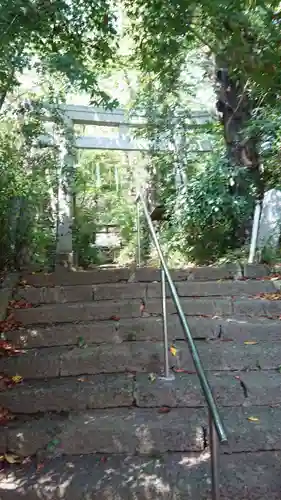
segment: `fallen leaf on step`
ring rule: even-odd
[[[11,378],[11,379],[14,384],[18,384],[22,382],[23,381],[23,377],[19,375],[16,375]]]
[[[180,368],[172,367],[172,371],[176,373],[192,374],[196,374],[196,371],[185,370],[185,369]]]
[[[79,377],[77,380],[80,382],[85,382],[86,378],[85,380],[85,377]]]
[[[158,409],[158,413],[165,414],[170,412],[172,410],[168,407],[162,407]]]
[[[18,463],[22,463],[22,457],[20,457],[12,453],[7,453],[4,455],[4,459],[7,463],[12,464]]]
[[[4,375],[0,375],[0,391],[3,390],[7,390],[5,389],[10,388],[17,384],[21,383],[23,380],[22,376],[16,375],[12,377]]]
[[[31,303],[28,302],[24,299],[22,298],[18,300],[13,300],[9,302],[9,306],[12,308],[17,309],[28,309],[33,307]]]
[[[247,345],[255,345],[259,343],[256,341],[245,341],[244,344]]]
[[[4,425],[8,422],[14,419],[15,417],[7,408],[1,407],[0,408],[0,424]]]
[[[3,356],[9,357],[10,356],[15,356],[24,352],[23,350],[19,349],[18,349],[11,343],[5,340],[0,340],[0,357]]]
[[[120,317],[115,315],[114,315],[110,317],[111,320],[116,321],[120,321]]]
[[[176,356],[177,352],[177,350],[175,346],[170,346],[169,350],[172,355],[175,356]]]
[[[256,299],[263,299],[272,301],[281,300],[281,293],[279,290],[278,292],[270,293],[260,293],[254,296],[253,298]]]
[[[251,422],[258,422],[261,420],[257,417],[251,416],[246,418],[248,419],[247,420]]]

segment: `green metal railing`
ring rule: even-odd
[[[172,279],[151,219],[145,199],[142,193],[139,193],[136,199],[137,207],[137,265],[141,266],[141,248],[140,225],[140,219],[141,207],[148,226],[149,231],[160,260],[161,268],[162,302],[163,324],[164,352],[164,358],[165,362],[164,371],[164,378],[168,380],[173,380],[169,366],[169,351],[166,304],[166,280],[167,280],[170,290],[183,330],[194,364],[208,408],[209,422],[209,436],[211,460],[212,496],[212,500],[219,500],[220,493],[219,478],[219,443],[227,443],[227,438],[223,424],[215,401],[203,367],[200,358],[184,313],[180,303],[180,300],[176,288]]]

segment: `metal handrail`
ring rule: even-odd
[[[167,377],[169,372],[168,359],[168,337],[167,332],[166,309],[165,277],[166,278],[170,288],[172,298],[174,302],[182,326],[186,341],[187,341],[197,374],[201,385],[202,391],[208,407],[209,417],[209,429],[210,439],[211,461],[212,489],[212,500],[219,500],[219,491],[218,444],[218,440],[222,443],[227,443],[227,438],[226,433],[215,401],[208,381],[189,327],[181,305],[177,291],[171,276],[161,248],[143,195],[139,193],[136,198],[137,208],[137,231],[138,263],[140,266],[140,212],[139,201],[142,205],[144,214],[153,242],[158,254],[161,264],[162,297],[164,341],[165,347],[165,374]]]

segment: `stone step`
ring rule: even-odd
[[[160,283],[118,283],[116,284],[86,285],[66,286],[44,287],[27,287],[19,289],[18,294],[27,301],[32,304],[76,302],[85,302],[105,300],[114,300],[156,298],[160,298],[162,294]],[[250,280],[248,281],[203,282],[174,282],[180,297],[213,297],[254,296],[260,293],[273,293],[277,291],[273,281],[260,281]],[[170,296],[169,288],[167,285],[167,296]]]
[[[97,269],[89,271],[73,271],[63,270],[53,273],[44,273],[24,274],[22,279],[32,286],[46,286],[81,285],[103,283],[116,283],[122,281],[140,281],[147,282],[160,281],[160,273],[159,269],[150,267],[144,267],[135,269],[124,268],[104,269]],[[242,277],[241,267],[237,264],[229,264],[229,265],[218,267],[195,267],[183,269],[170,269],[171,276],[174,281],[184,281],[188,280],[201,281],[213,281],[227,279],[234,279]],[[251,278],[261,278],[268,275],[268,270],[263,266],[259,266],[251,271]]]
[[[281,405],[281,394],[279,390],[281,379],[280,373],[257,371],[251,372],[230,372],[208,373],[208,380],[216,401],[219,406],[242,406],[247,407],[253,405]],[[146,374],[137,374],[134,384],[134,388],[135,400],[138,407],[194,407],[205,406],[205,400],[201,389],[199,380],[197,374],[176,374],[174,381],[168,381],[158,376],[153,383],[149,381]]]
[[[9,410],[14,414],[30,414],[42,412],[58,412],[76,410],[76,411],[96,408],[127,407],[132,406],[134,402],[134,383],[132,375],[125,375],[123,374],[113,375],[104,374],[100,375],[77,377],[67,377],[36,381],[27,381],[8,390],[1,392],[1,405]]]
[[[143,308],[141,301],[137,299],[118,301],[106,300],[98,302],[72,303],[42,305],[38,307],[26,309],[14,309],[14,315],[15,319],[24,325],[41,324],[49,324],[65,322],[88,321],[128,318],[155,315],[161,315],[162,311],[161,301],[158,299],[148,299],[145,303],[145,311]],[[229,316],[233,315],[253,317],[258,316],[275,319],[279,319],[281,314],[281,300],[274,301],[261,299],[213,299],[209,298],[201,299],[199,298],[195,299],[182,299],[181,302],[182,309],[187,316]],[[167,314],[176,314],[176,310],[172,300],[167,298]]]
[[[53,437],[60,443],[57,452],[66,455],[85,455],[95,453],[116,453],[150,455],[176,451],[189,452],[204,451],[208,438],[208,413],[206,409],[180,408],[174,408],[166,413],[161,413],[160,409],[120,408],[103,410],[88,410],[82,413],[70,413],[68,417],[53,418],[49,416],[15,423],[2,429],[6,439],[7,450],[21,456],[30,456],[42,453]],[[263,406],[221,408],[220,412],[224,422],[228,438],[228,444],[223,445],[222,451],[227,454],[232,453],[281,450],[281,408],[270,408]]]
[[[40,500],[49,498],[53,500],[82,500],[86,498],[93,500],[199,500],[211,500],[209,452],[203,452],[196,454],[170,453],[158,457],[128,456],[124,455],[102,456],[98,455],[58,457],[47,461],[39,471],[34,464],[12,467],[0,480],[0,495],[2,500]],[[252,453],[225,455],[221,461],[220,486],[220,500],[280,500],[281,481],[280,476],[281,452],[258,452]]]
[[[135,342],[126,342],[114,345],[110,344],[90,345],[84,348],[52,348],[30,349],[18,356],[7,358],[0,358],[0,373],[5,373],[12,376],[19,373],[24,379],[49,378],[60,376],[72,376],[88,374],[131,372],[132,373],[149,372],[161,373],[163,366],[163,345],[159,342]],[[208,371],[222,371],[277,370],[280,365],[280,343],[263,342],[262,344],[251,345],[237,344],[233,342],[224,342],[219,339],[212,341],[197,341],[196,343],[203,366]],[[170,366],[193,371],[193,364],[186,341],[179,341],[176,343],[177,353],[176,357],[169,354]]]
[[[28,284],[36,287],[40,286],[48,287],[59,286],[86,285],[90,285],[98,283],[110,283],[127,282],[131,274],[130,268],[116,268],[112,269],[98,269],[91,271],[77,271],[61,270],[54,273],[44,273],[22,274],[22,282],[26,282]]]
[[[83,339],[86,344],[117,343],[128,341],[141,341],[154,340],[161,341],[163,337],[163,328],[162,317],[153,316],[149,317],[127,318],[117,320],[74,323],[64,323],[43,326],[38,325],[8,332],[7,338],[18,345],[29,348],[36,347],[43,347],[76,345],[79,338]],[[194,317],[191,316],[187,318],[193,338],[215,338],[219,336],[232,339],[236,342],[244,342],[249,340],[258,341],[281,341],[280,329],[281,327],[280,320],[276,321],[264,318],[234,317],[224,318],[216,317],[212,318]],[[170,315],[168,319],[168,334],[171,341],[185,338],[177,315]]]
[[[147,374],[127,375],[117,374],[113,375],[100,375],[73,377],[66,377],[41,381],[26,381],[22,384],[1,393],[1,405],[15,414],[30,414],[42,412],[56,412],[117,407],[129,407],[135,404],[139,407],[149,408],[167,406],[171,408],[176,407],[188,407],[192,408],[206,406],[197,374],[176,374],[173,382],[157,378],[152,382]],[[281,377],[279,373],[259,371],[261,372],[237,372],[209,373],[208,378],[216,400],[219,406],[224,406],[281,405],[280,383]]]

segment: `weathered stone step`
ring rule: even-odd
[[[126,318],[118,320],[73,323],[63,323],[46,326],[38,325],[8,332],[6,337],[20,346],[30,348],[35,347],[76,345],[79,338],[83,339],[86,344],[115,343],[126,341],[139,341],[154,340],[161,341],[163,337],[163,328],[162,317],[150,316],[152,317]],[[223,318],[218,317],[202,318],[189,316],[188,322],[193,338],[215,338],[220,335],[224,338],[230,338],[237,342],[242,342],[250,340],[263,341],[281,341],[281,325],[280,320],[276,321],[264,318],[235,317]],[[185,338],[177,315],[168,316],[168,333],[171,341]]]
[[[45,417],[16,424],[3,429],[7,440],[7,450],[22,456],[29,456],[39,453],[53,435],[60,443],[60,452],[67,455],[75,455],[97,453],[106,453],[143,454],[153,455],[170,451],[181,451],[185,452],[202,451],[206,448],[206,437],[208,426],[208,413],[206,409],[198,409],[182,408],[172,409],[167,413],[160,413],[159,409],[127,409],[93,410],[80,413],[71,413],[67,418],[55,419]],[[270,450],[281,451],[281,408],[269,408],[262,406],[253,406],[248,408],[237,407],[233,408],[221,408],[221,414],[224,421],[228,438],[228,444],[224,446],[222,451],[226,453],[265,451]]]
[[[238,262],[233,264],[228,264],[218,267],[206,266],[189,268],[178,270],[169,270],[174,281],[183,281],[187,280],[202,281],[214,281],[218,280],[247,278],[248,279],[262,279],[270,274],[270,269],[264,265],[248,264],[241,266]],[[147,268],[143,267],[135,270],[135,281],[160,281],[160,273],[158,269],[152,268]]]
[[[42,412],[58,412],[74,410],[81,410],[98,408],[123,407],[132,406],[134,401],[134,394],[133,396],[134,384],[133,377],[129,374],[112,375],[105,374],[100,375],[77,377],[68,377],[51,379],[44,381],[27,381],[21,384],[1,393],[1,405],[9,409],[12,413],[27,414]]]
[[[106,300],[99,302],[54,304],[40,306],[35,308],[25,309],[15,309],[14,312],[15,319],[24,325],[57,323],[62,322],[88,321],[97,320],[105,320],[119,318],[140,317],[144,315],[161,315],[162,311],[161,301],[158,299],[148,299],[145,304],[145,312],[139,299],[128,299],[121,301],[116,301]],[[203,299],[195,298],[193,299],[182,299],[181,303],[184,313],[188,316],[212,316],[217,315],[224,316],[239,315],[252,317],[259,316],[278,319],[281,314],[281,301],[276,301],[256,299],[239,299],[235,300],[227,299],[221,299],[213,300],[209,298]],[[167,310],[168,314],[175,314],[176,310],[172,300],[168,298],[167,303]]]
[[[208,373],[208,379],[216,401],[219,406],[224,406],[229,407],[234,406],[269,405],[281,405],[281,395],[280,390],[281,374],[267,371],[252,372],[232,372]],[[134,383],[136,404],[140,407],[194,407],[205,406],[205,400],[201,389],[199,380],[197,374],[176,374],[174,382],[168,381],[157,377],[153,383],[150,382],[146,374],[138,374]]]
[[[90,271],[75,271],[61,270],[55,273],[24,274],[22,279],[29,284],[35,286],[48,286],[79,285],[103,283],[116,283],[122,281],[141,281],[145,282],[160,281],[160,269],[143,267],[133,270],[126,268],[104,269],[98,269]],[[222,267],[197,267],[180,270],[169,270],[174,281],[184,281],[189,280],[208,281],[240,278],[242,274],[239,264],[230,264]],[[268,270],[263,266],[259,266],[252,274],[250,277],[262,277],[268,275]]]
[[[86,285],[68,286],[42,287],[39,288],[33,287],[20,288],[19,295],[32,304],[53,303],[78,302],[84,302],[104,300],[118,300],[142,298],[161,298],[161,283],[118,283],[116,284]],[[220,296],[224,297],[239,296],[252,296],[261,293],[277,292],[273,281],[258,281],[252,280],[250,281],[201,282],[175,282],[179,296],[184,297],[212,297]],[[168,285],[167,287],[167,296],[170,296]]]
[[[130,268],[116,268],[114,269],[99,269],[91,271],[73,271],[63,270],[53,273],[45,273],[23,274],[22,281],[30,285],[51,287],[55,286],[88,285],[99,283],[115,283],[123,281],[127,282],[131,274]]]
[[[125,342],[117,345],[108,344],[94,345],[83,348],[53,348],[31,349],[16,357],[4,358],[0,359],[0,371],[9,375],[19,374],[24,378],[45,378],[89,374],[131,372],[150,372],[161,373],[163,366],[163,347],[161,342]],[[276,370],[280,365],[280,343],[263,342],[262,345],[247,345],[217,340],[208,342],[198,341],[197,346],[204,368],[209,371],[266,370]],[[188,370],[194,370],[193,365],[187,344],[183,341],[176,342],[177,356],[170,355],[170,365]]]
[[[175,381],[166,381],[160,378],[150,381],[148,374],[137,374],[135,381],[131,375],[115,375],[100,375],[73,377],[66,377],[41,381],[27,381],[22,384],[1,393],[1,404],[13,413],[30,414],[41,412],[56,412],[117,407],[131,407],[135,402],[138,407],[201,407],[205,404],[197,374],[175,374]],[[262,372],[209,373],[208,378],[218,405],[223,406],[281,405],[280,383],[281,377],[280,373]]]
[[[156,458],[119,455],[104,457],[99,457],[95,455],[62,457],[46,461],[43,468],[37,472],[33,465],[13,468],[3,476],[0,482],[0,495],[2,500],[40,500],[50,497],[50,490],[52,493],[51,500],[81,500],[85,498],[93,500],[159,500],[211,500],[209,456],[207,452],[195,454],[169,453]],[[260,452],[253,453],[225,455],[221,463],[221,472],[220,476],[221,488],[221,500],[280,500],[281,481],[280,476],[281,452]]]

